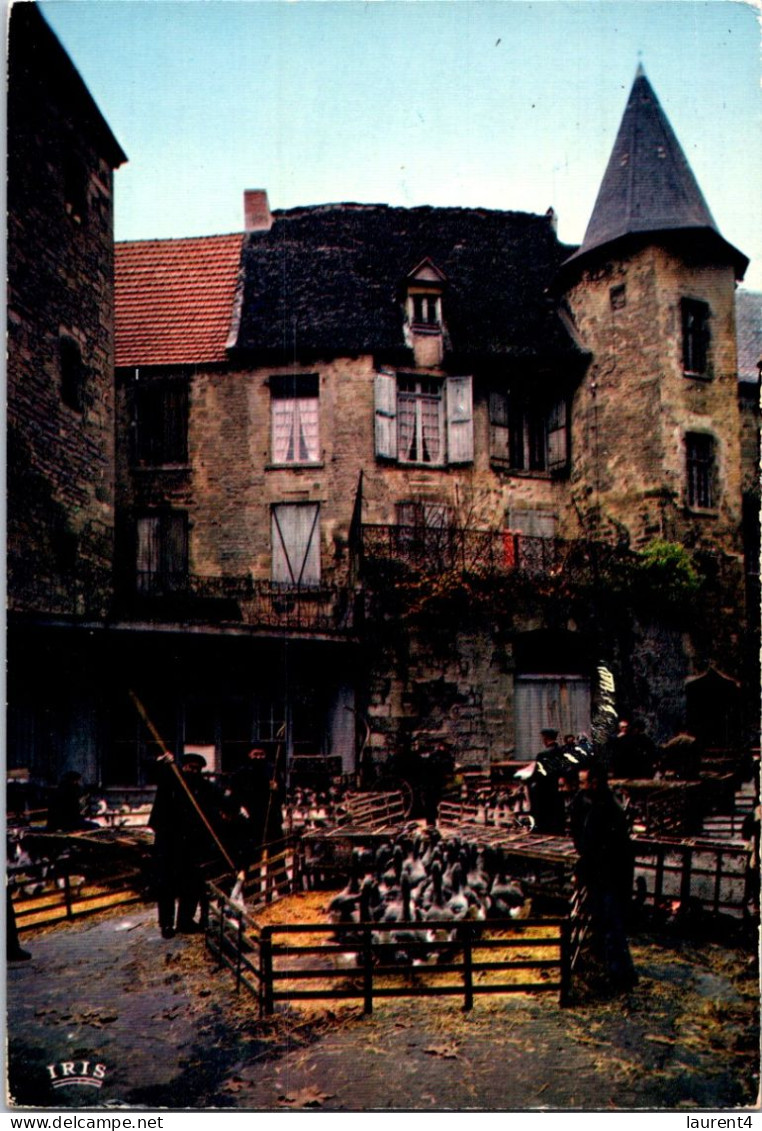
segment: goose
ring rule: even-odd
[[[355,849],[352,854],[350,869],[350,878],[345,888],[331,899],[327,909],[329,920],[334,923],[346,923],[351,915],[357,906],[360,896],[361,888],[359,864],[360,860],[359,852]]]
[[[504,864],[500,866],[499,872],[493,880],[489,893],[488,916],[492,918],[517,918],[527,902],[524,892],[518,881],[506,879]]]

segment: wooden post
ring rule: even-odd
[[[371,927],[366,923],[363,927],[363,981],[364,1003],[364,1013],[368,1015],[372,1013],[373,1007],[373,983],[372,950]]]
[[[560,935],[560,980],[559,1003],[560,1007],[565,1007],[569,1005],[571,988],[571,920],[567,918],[562,921]]]
[[[680,894],[680,908],[681,914],[686,914],[689,909],[691,884],[691,874],[693,853],[691,848],[686,846],[682,848],[681,854],[682,862]]]
[[[69,875],[68,866],[63,876],[64,884],[63,892],[67,918],[73,918],[72,896],[71,892],[70,875]]]
[[[460,929],[464,931],[463,954],[464,984],[464,1011],[470,1011],[473,1007],[473,981],[472,958],[472,932],[470,923],[463,923]]]
[[[219,914],[219,958],[220,968],[224,964],[223,959],[224,936],[225,924],[225,901],[221,899],[218,904]]]
[[[265,926],[262,930],[260,946],[260,962],[261,982],[262,1004],[265,1015],[271,1015],[274,1011],[273,980],[272,945],[271,927]]]
[[[243,915],[238,911],[237,918],[236,958],[236,992],[240,992],[241,976],[242,954],[243,930]]]

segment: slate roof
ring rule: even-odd
[[[558,242],[550,217],[480,209],[422,207],[409,209],[381,205],[333,204],[273,213],[272,229],[248,234],[244,248],[239,296],[239,320],[230,341],[235,348],[276,357],[369,353],[392,356],[404,346],[404,284],[410,272],[426,257],[444,274],[443,313],[452,359],[528,358],[579,355],[580,348],[546,292],[569,249]]]
[[[61,109],[69,112],[82,130],[87,130],[97,142],[101,153],[113,170],[128,160],[126,156],[69,56],[44,18],[37,3],[14,3],[9,10],[8,40],[9,98],[8,109],[9,129],[12,134],[17,117],[22,119],[29,111],[28,103],[31,98],[39,98],[43,107],[54,100]],[[24,104],[16,106],[17,99],[23,99]]]
[[[665,232],[691,232],[695,238],[701,233],[723,257],[734,264],[740,278],[749,262],[745,256],[722,238],[675,134],[645,74],[639,67],[582,244],[568,262],[573,263],[624,237]]]
[[[762,360],[762,292],[739,289],[736,293],[736,329],[738,360],[738,376],[740,381],[758,383],[760,372],[759,367]]]
[[[226,345],[231,321],[243,236],[237,233],[230,235],[117,243],[115,249],[115,329],[117,366],[175,365],[223,362],[227,360]]]

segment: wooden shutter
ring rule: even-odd
[[[548,418],[548,435],[547,440],[548,462],[548,470],[557,472],[564,470],[568,467],[568,438],[567,405],[566,398],[559,398],[551,407]]]
[[[450,377],[446,379],[447,444],[448,456],[448,463],[453,464],[473,462],[473,423],[472,378],[468,377]]]
[[[166,582],[170,588],[179,588],[186,582],[188,570],[188,542],[187,519],[186,512],[169,512],[164,516],[163,533],[163,547],[164,557],[163,570]]]
[[[397,416],[396,402],[397,386],[396,375],[381,373],[375,375],[375,444],[377,457],[392,460],[397,460]]]
[[[491,392],[489,399],[490,435],[490,457],[502,461],[508,462],[510,458],[510,438],[509,423],[508,394],[504,392]]]
[[[272,507],[272,580],[278,583],[297,586],[314,586],[320,583],[320,559],[319,504],[283,504]]]

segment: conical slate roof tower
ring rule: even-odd
[[[607,254],[612,244],[645,236],[656,237],[661,233],[683,233],[717,257],[733,263],[737,277],[743,276],[748,259],[722,237],[674,132],[643,70],[639,67],[582,245],[567,262],[569,266],[590,258],[605,248]]]

